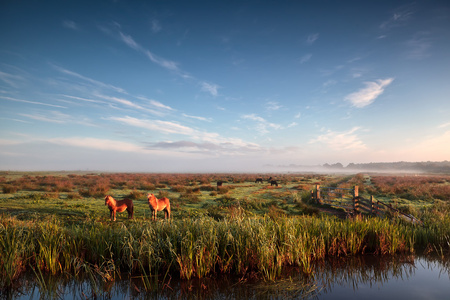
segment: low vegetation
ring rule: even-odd
[[[9,288],[24,271],[53,275],[70,274],[95,274],[110,282],[125,272],[142,276],[144,283],[157,276],[178,276],[183,279],[199,278],[218,273],[230,273],[242,276],[255,275],[267,280],[277,279],[285,266],[294,266],[307,275],[312,273],[314,263],[328,257],[342,257],[366,254],[389,255],[400,253],[435,252],[443,255],[450,250],[450,197],[448,193],[450,176],[371,176],[359,174],[355,176],[282,174],[276,176],[279,187],[256,183],[257,175],[249,174],[77,174],[53,173],[49,174],[2,172],[0,176],[0,183],[3,193],[0,197],[0,285]],[[311,191],[316,184],[345,188],[358,185],[360,193],[382,198],[402,210],[411,212],[425,223],[423,227],[395,219],[362,216],[341,219],[323,212],[321,208],[310,200]],[[129,198],[133,200],[135,208],[134,220],[127,220],[126,213],[118,214],[116,223],[110,221],[108,208],[103,204],[106,193],[118,199]],[[164,221],[161,211],[156,222],[152,221],[146,197],[147,193],[154,193],[158,198],[167,197],[171,200],[172,220]],[[216,186],[216,181],[224,181],[222,188]]]

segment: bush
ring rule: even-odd
[[[18,187],[11,185],[4,185],[2,189],[4,194],[8,194],[15,193],[19,190]]]
[[[145,197],[144,193],[136,190],[133,190],[132,192],[125,197],[126,198],[133,200],[135,200],[140,199]]]

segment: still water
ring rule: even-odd
[[[2,291],[1,298],[10,299],[348,299],[450,299],[450,260],[441,258],[409,256],[383,258],[368,256],[326,261],[319,263],[315,266],[313,275],[305,276],[294,269],[286,270],[281,278],[274,282],[266,282],[254,279],[249,275],[247,279],[225,276],[199,279],[188,281],[177,280],[168,276],[153,281],[151,286],[157,291],[146,291],[146,284],[141,277],[125,278],[111,282],[105,282],[99,279],[73,280],[69,278],[48,278],[43,281],[37,282],[33,276],[22,278],[18,287],[12,291]]]

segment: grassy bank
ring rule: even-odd
[[[243,214],[236,214],[233,218],[217,221],[211,218],[189,219],[155,222],[140,220],[121,223],[102,223],[94,222],[77,225],[65,226],[55,219],[35,222],[2,217],[0,227],[0,274],[3,286],[8,286],[26,269],[49,273],[54,275],[66,273],[76,275],[87,270],[100,274],[107,280],[112,280],[122,272],[157,275],[171,274],[185,279],[207,276],[216,272],[244,275],[254,271],[266,279],[276,279],[284,266],[296,266],[306,274],[312,273],[312,262],[331,256],[345,256],[371,253],[381,255],[420,251],[430,248],[447,252],[450,233],[450,226],[419,227],[376,218],[349,220],[340,220],[333,217],[280,217],[275,219],[268,217],[247,217]]]
[[[341,257],[365,254],[385,255],[434,252],[443,255],[448,253],[450,246],[450,205],[445,193],[450,185],[450,176],[398,179],[398,188],[387,190],[385,178],[357,175],[277,175],[279,187],[255,183],[256,175],[205,174],[4,174],[0,178],[3,192],[0,196],[0,286],[11,286],[22,272],[33,271],[38,279],[42,275],[100,276],[103,280],[112,281],[124,272],[138,274],[149,288],[156,276],[175,276],[185,279],[208,276],[218,273],[229,273],[241,276],[256,276],[269,280],[277,278],[285,266],[294,266],[307,275],[313,273],[313,263],[328,257]],[[360,217],[341,219],[324,214],[319,207],[310,201],[310,191],[315,184],[344,187],[359,186],[361,193],[369,193],[388,201],[399,209],[412,213],[425,222],[423,227],[388,218]],[[105,193],[120,199],[127,197],[133,199],[135,207],[135,220],[126,220],[126,215],[120,214],[117,222],[109,222],[109,212],[103,201]],[[170,198],[173,218],[170,222],[159,220],[155,222],[150,221],[150,212],[145,196],[147,192]],[[400,198],[409,195],[407,182],[415,192],[415,199]],[[428,197],[422,199],[418,191],[420,186]],[[226,183],[218,189],[214,183],[220,180]]]

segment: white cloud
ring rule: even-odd
[[[312,54],[307,54],[303,55],[300,59],[300,64],[306,63],[307,62],[312,58]]]
[[[136,50],[142,51],[143,50],[139,44],[135,42],[133,38],[131,36],[123,34],[123,33],[119,31],[119,35],[122,41],[127,45],[132,48]]]
[[[389,78],[385,79],[379,79],[374,82],[365,82],[366,87],[356,92],[350,94],[345,97],[345,100],[350,102],[354,106],[360,108],[364,107],[371,104],[374,100],[384,92],[385,87],[386,87],[393,82],[394,78]]]
[[[397,11],[392,14],[391,15],[388,20],[382,22],[379,27],[383,30],[390,30],[393,28],[406,25],[407,21],[412,17],[413,13],[408,7],[401,10]]]
[[[243,115],[242,118],[243,119],[251,120],[256,122],[256,130],[261,134],[265,134],[269,133],[269,129],[276,129],[274,130],[282,129],[282,126],[278,124],[268,122],[268,121],[261,117],[256,115],[257,114],[249,114],[247,115]]]
[[[157,20],[152,20],[152,26],[151,28],[153,33],[157,33],[162,30],[162,27],[159,21]]]
[[[428,37],[429,34],[426,32],[419,32],[411,39],[406,42],[407,47],[408,47],[407,57],[410,59],[415,59],[417,60],[426,58],[430,56],[429,50],[431,47],[431,42],[429,38]]]
[[[19,113],[21,114],[18,115],[25,117],[35,120],[47,122],[63,124],[64,123],[65,123],[72,118],[69,115],[55,111],[51,111],[49,116],[45,116],[40,114],[33,114],[35,115]]]
[[[438,126],[438,128],[443,128],[450,127],[450,122],[446,122],[448,123],[444,123]]]
[[[318,39],[319,35],[318,33],[313,33],[315,34],[311,34],[307,37],[306,42],[306,44],[311,45]]]
[[[336,132],[329,130],[324,134],[319,136],[315,139],[309,141],[310,144],[318,143],[327,145],[330,149],[338,151],[342,151],[346,150],[353,151],[359,151],[367,149],[367,147],[359,138],[355,133],[361,128],[355,127],[350,130],[343,132]]]
[[[210,118],[208,118],[197,116],[188,115],[184,113],[182,115],[187,118],[195,119],[197,120],[209,122],[212,122],[212,119]]]
[[[277,102],[273,101],[268,101],[267,104],[267,110],[274,110],[272,111],[278,110],[283,107]]]
[[[149,100],[151,105],[155,107],[167,110],[172,110],[174,109],[169,106],[163,104],[158,101],[154,100]]]
[[[73,21],[69,20],[65,20],[64,22],[63,20],[63,26],[70,29],[74,30],[78,30],[78,28],[77,24]]]
[[[132,126],[143,128],[154,131],[165,133],[179,134],[188,135],[194,135],[196,131],[193,129],[173,122],[157,120],[149,120],[139,119],[127,116],[125,117],[112,117],[109,119],[116,121]]]
[[[46,141],[56,144],[63,145],[72,146],[102,150],[108,150],[124,152],[145,152],[145,149],[134,144],[118,141],[106,139],[101,139],[85,137],[73,137],[69,138],[54,138]]]
[[[16,75],[14,75],[0,71],[0,79],[12,87],[16,88],[20,87],[19,86],[18,82],[23,82],[24,80],[24,78],[20,76]]]
[[[20,99],[10,97],[0,96],[0,99],[4,99],[10,101],[26,103],[39,105],[46,106],[54,107],[59,108],[68,108],[63,106],[50,104],[41,102],[32,101]]]
[[[218,88],[220,88],[219,86],[215,84],[211,84],[206,82],[201,82],[201,87],[202,91],[208,92],[213,96],[217,96],[218,94]]]
[[[123,94],[127,94],[127,93],[124,89],[108,84],[89,78],[77,73],[63,68],[59,66],[55,65],[52,64],[52,67],[56,69],[58,71],[64,74],[72,76],[83,80],[92,84],[96,87],[111,89],[115,91]]]

